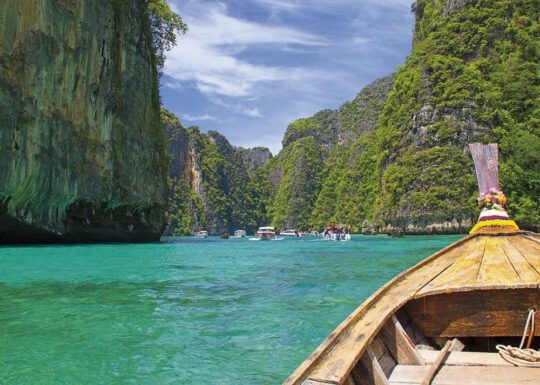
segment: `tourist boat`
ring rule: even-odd
[[[256,233],[257,238],[255,239],[262,240],[274,240],[276,235],[274,227],[260,227]]]
[[[383,385],[428,384],[450,385],[465,384],[483,385],[540,384],[540,358],[535,364],[533,352],[522,349],[528,346],[539,348],[540,327],[534,328],[534,322],[540,322],[538,309],[540,305],[540,234],[520,230],[504,211],[505,198],[498,186],[496,145],[485,146],[474,143],[471,147],[481,194],[480,201],[496,201],[495,207],[485,207],[470,235],[452,244],[398,275],[372,295],[339,325],[286,381],[284,385],[356,385],[379,384]],[[518,353],[525,353],[526,360],[517,359]]]
[[[296,230],[286,230],[284,231],[279,233],[280,236],[294,237],[298,237],[299,235],[298,231]]]
[[[301,231],[297,234],[301,237],[310,235],[309,234],[309,233],[305,231]]]
[[[208,232],[203,230],[204,231],[199,231],[194,234],[195,237],[200,238],[207,238],[208,236]]]
[[[308,234],[311,236],[320,236],[320,233],[317,231],[312,231]]]
[[[244,230],[236,230],[234,233],[234,238],[242,238],[246,237],[246,231]]]

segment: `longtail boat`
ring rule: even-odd
[[[535,327],[539,320],[540,290],[540,234],[520,230],[503,209],[506,199],[499,187],[497,145],[470,144],[470,149],[475,165],[480,194],[479,201],[483,206],[478,222],[472,229],[469,235],[434,254],[397,276],[377,291],[348,316],[296,370],[283,385],[430,385],[484,384],[497,385],[520,384],[540,384],[540,353],[531,348],[539,349],[540,327]]]

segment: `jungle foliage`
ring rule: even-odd
[[[533,0],[468,1],[462,8],[448,9],[447,2],[422,0],[415,3],[416,21],[413,52],[398,72],[394,88],[387,101],[380,120],[379,147],[383,189],[380,196],[378,210],[379,218],[385,222],[422,221],[430,217],[448,219],[472,215],[475,211],[474,198],[478,193],[473,175],[472,162],[467,152],[467,144],[475,141],[499,143],[501,187],[509,197],[508,211],[524,227],[537,229],[540,222],[540,62],[540,2]]]
[[[204,229],[216,234],[226,230],[230,232],[240,228],[255,231],[259,223],[266,223],[266,204],[265,189],[258,168],[245,159],[252,151],[233,147],[222,135],[215,131],[203,133],[196,127],[184,128],[176,117],[167,111],[162,110],[162,120],[165,125],[170,146],[170,151],[173,155],[173,163],[183,163],[177,174],[172,173],[169,178],[169,209],[167,215],[169,226],[167,233],[181,235]],[[174,141],[182,147],[179,152],[171,148]],[[268,150],[262,156],[271,156]],[[177,156],[183,156],[182,160]]]
[[[304,229],[320,229],[332,221],[356,225],[356,229],[378,229],[386,225],[404,228],[412,225],[421,228],[436,223],[464,223],[475,220],[478,210],[475,202],[478,194],[468,143],[477,142],[499,142],[501,187],[508,197],[507,210],[522,228],[539,230],[540,220],[540,2],[533,0],[472,0],[465,2],[451,2],[436,0],[418,0],[413,8],[416,18],[413,51],[395,75],[380,79],[364,88],[353,101],[345,103],[338,110],[324,110],[311,117],[298,120],[289,125],[283,139],[283,151],[248,176],[237,152],[227,146],[223,137],[211,133],[207,136],[198,132],[195,149],[202,172],[207,213],[214,212],[214,222],[229,227],[232,223],[271,224],[281,227]]]

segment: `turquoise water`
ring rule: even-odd
[[[373,292],[396,274],[460,237],[437,236],[393,238],[382,236],[355,236],[351,242],[332,242],[296,239],[273,242],[251,242],[244,240],[165,238],[162,243],[140,244],[13,247],[0,247],[0,384],[220,384],[233,385],[280,384],[342,320]]]

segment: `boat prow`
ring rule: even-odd
[[[435,384],[538,384],[540,370],[526,367],[515,367],[502,359],[495,349],[497,343],[519,345],[530,308],[540,308],[540,235],[528,232],[477,233],[458,241],[397,276],[360,305],[311,355],[286,381],[283,385],[307,385],[422,384],[439,356],[445,359],[438,364]],[[446,341],[460,340],[451,348],[468,350],[446,353],[441,349]],[[540,336],[540,327],[532,334]],[[476,382],[466,382],[474,377]],[[540,322],[537,311],[536,322]]]

